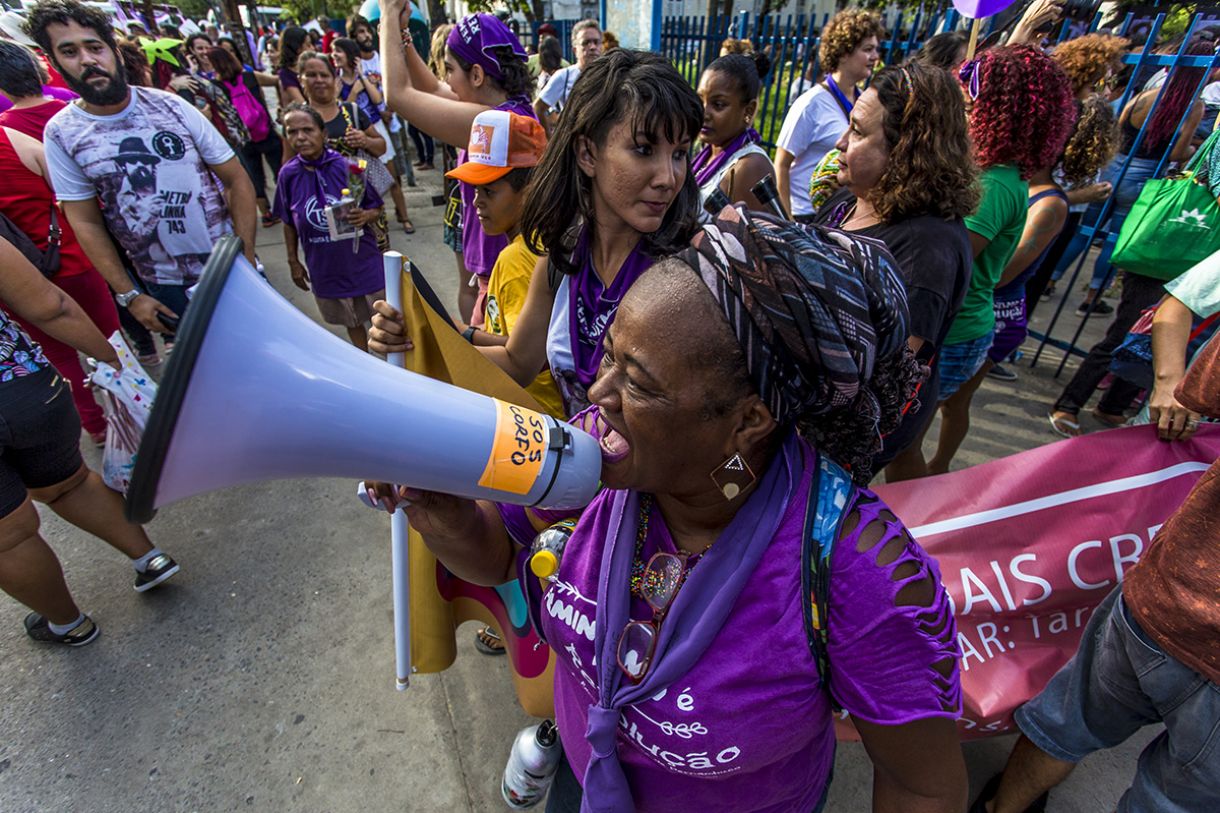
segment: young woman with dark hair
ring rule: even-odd
[[[446,82],[439,81],[413,46],[404,17],[410,14],[406,0],[387,0],[381,20],[381,56],[389,107],[425,133],[459,149],[458,163],[464,163],[473,120],[482,111],[495,108],[536,118],[530,99],[534,83],[526,65],[526,56],[513,32],[494,15],[482,13],[465,17],[449,33],[443,58]],[[473,318],[482,313],[481,300],[486,296],[487,282],[499,252],[509,243],[504,236],[485,235],[473,210],[474,187],[463,182],[460,186],[462,206],[462,252],[466,270],[478,280],[480,297],[473,305]]]
[[[910,319],[908,344],[930,373],[919,389],[918,402],[905,412],[900,426],[887,436],[873,463],[877,469],[885,468],[888,482],[925,475],[927,469],[917,441],[934,415],[939,391],[938,353],[964,299],[971,275],[971,246],[965,220],[978,206],[977,167],[959,159],[971,151],[963,100],[957,81],[945,70],[916,61],[902,67],[887,68],[877,74],[852,111],[850,127],[836,146],[842,152],[837,180],[841,188],[816,212],[813,221],[883,241],[897,260],[906,288]]]
[[[209,59],[218,80],[225,89],[234,107],[250,134],[250,139],[241,148],[245,167],[253,183],[264,228],[274,225],[280,221],[272,214],[267,196],[267,186],[263,163],[264,159],[274,176],[278,175],[282,162],[283,145],[277,133],[262,91],[262,85],[276,85],[275,77],[245,68],[229,50],[217,46],[209,51]]]
[[[689,145],[703,122],[698,97],[670,62],[657,54],[618,49],[593,61],[572,90],[568,114],[562,117],[532,178],[523,212],[521,230],[534,253],[547,254],[536,270],[521,314],[506,346],[478,348],[524,386],[548,364],[563,396],[567,413],[574,414],[588,406],[587,389],[595,378],[602,356],[602,342],[624,292],[656,260],[682,247],[697,227],[699,191],[690,168]],[[400,315],[379,302],[369,346],[381,353],[405,348]]]
[[[704,146],[691,164],[703,201],[717,188],[725,193],[731,202],[742,202],[752,209],[765,209],[751,190],[757,181],[776,172],[767,154],[760,145],[761,137],[752,125],[757,111],[761,77],[769,70],[770,61],[767,55],[750,53],[721,56],[710,64],[701,76],[697,92],[703,104],[703,124],[699,136]]]
[[[364,73],[359,44],[353,39],[341,37],[333,40],[330,55],[338,74],[339,86],[338,97],[343,103],[354,103],[366,114],[389,144],[392,137],[384,122],[385,100],[376,82]],[[382,160],[395,182],[388,190],[394,202],[397,220],[406,234],[414,234],[415,228],[408,216],[408,210],[396,165],[392,158]]]
[[[281,109],[294,102],[305,102],[305,97],[297,71],[297,64],[302,51],[307,50],[308,33],[305,29],[291,25],[282,32],[279,43],[279,60],[276,73],[279,83],[279,101]]]

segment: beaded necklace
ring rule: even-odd
[[[639,598],[644,599],[642,588],[647,564],[643,556],[644,544],[647,536],[654,497],[650,494],[642,494],[639,503],[639,512],[638,527],[630,582],[632,594]],[[700,561],[705,550],[692,555],[679,551],[679,555],[684,557],[684,567],[675,592],[681,587],[689,574]],[[658,574],[651,570],[648,574],[649,587],[655,591]]]

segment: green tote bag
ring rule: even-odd
[[[1205,180],[1198,177],[1199,168],[1203,168],[1220,132],[1216,130],[1199,148],[1182,173],[1163,179],[1151,179],[1146,182],[1121,228],[1111,261],[1117,267],[1159,280],[1171,280],[1220,249],[1220,207],[1210,193]]]

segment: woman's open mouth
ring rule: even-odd
[[[576,416],[572,421],[574,425],[597,438],[604,462],[610,464],[616,463],[626,458],[631,450],[629,441],[611,425],[600,408],[596,406],[591,406]]]

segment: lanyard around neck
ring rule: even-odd
[[[846,117],[850,120],[850,113],[854,106],[854,98],[850,102],[834,80],[832,75],[828,73],[826,76],[826,87],[832,95],[843,111]],[[854,97],[858,98],[859,91],[853,87]]]

